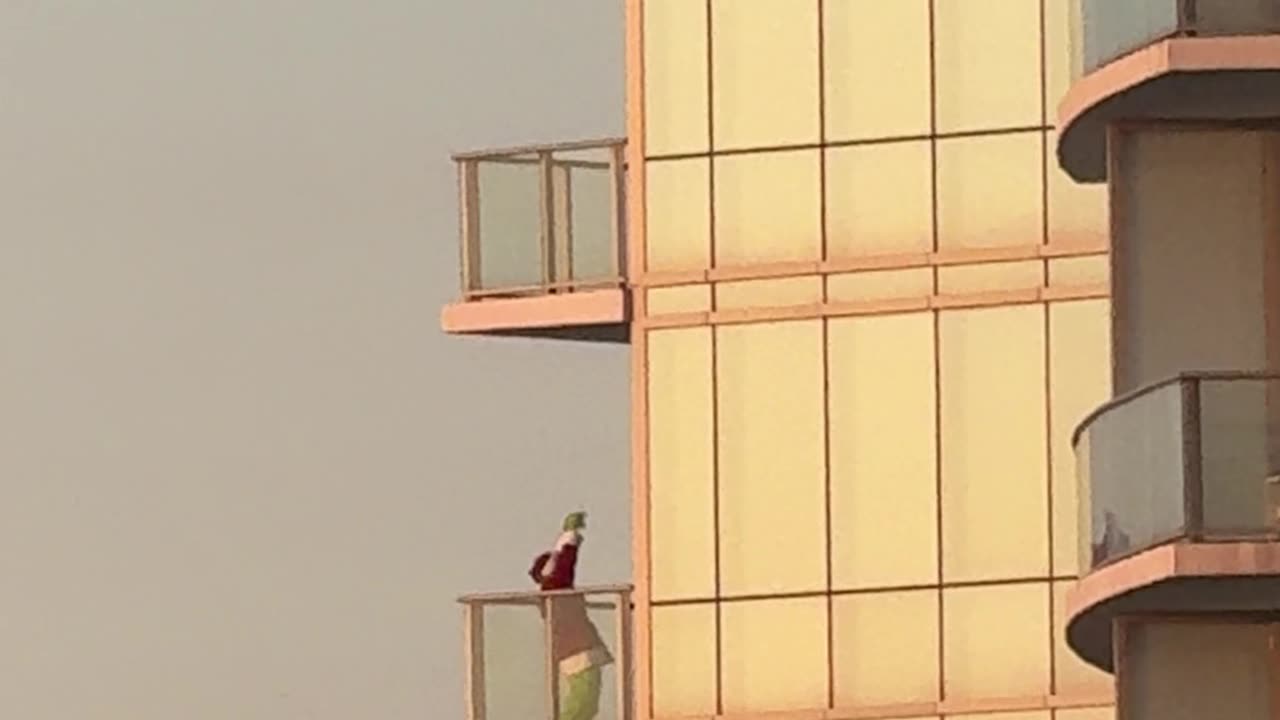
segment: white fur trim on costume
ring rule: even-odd
[[[602,646],[597,646],[586,651],[575,654],[564,659],[559,664],[561,673],[568,677],[592,668],[606,666],[613,663],[614,659],[607,649]]]

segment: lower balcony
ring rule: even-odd
[[[1077,653],[1097,667],[1112,670],[1112,622],[1120,617],[1156,614],[1209,614],[1235,616],[1280,611],[1280,376],[1250,373],[1198,373],[1181,375],[1113,400],[1088,417],[1076,431],[1081,579],[1068,597],[1068,640]]]
[[[624,140],[600,140],[463,153],[455,156],[459,181],[461,297],[442,311],[442,325],[445,332],[542,337],[611,342],[628,342],[628,313],[624,272]]]
[[[557,720],[562,717],[592,717],[598,720],[632,720],[634,715],[632,691],[632,589],[628,586],[598,586],[569,591],[477,594],[459,598],[464,609],[466,698],[467,720]]]

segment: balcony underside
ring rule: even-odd
[[[629,343],[629,311],[625,290],[618,288],[559,294],[463,301],[448,304],[441,313],[441,328],[448,333],[523,337],[617,343]]]
[[[1280,119],[1280,36],[1229,37],[1168,39],[1118,59],[1074,83],[1059,107],[1058,158],[1062,168],[1078,182],[1095,183],[1107,180],[1107,127],[1116,123],[1154,121],[1208,122],[1256,122]]]
[[[1070,592],[1067,599],[1067,640],[1072,649],[1091,665],[1108,672],[1114,672],[1112,620],[1123,616],[1169,614],[1259,615],[1280,613],[1280,543],[1217,542],[1168,544],[1144,551],[1101,568],[1083,577]]]

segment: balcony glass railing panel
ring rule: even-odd
[[[1106,404],[1081,424],[1076,441],[1083,571],[1172,540],[1280,540],[1280,377],[1249,373],[1197,373],[1162,382]]]
[[[1086,444],[1087,455],[1079,461],[1088,471],[1081,475],[1081,495],[1089,500],[1087,520],[1089,547],[1086,557],[1093,566],[1176,536],[1184,530],[1186,522],[1184,509],[1183,408],[1180,385],[1172,383],[1134,397],[1124,404],[1097,416],[1088,427]]]
[[[459,172],[463,294],[466,299],[560,293],[620,285],[624,238],[623,141],[601,141],[466,154],[455,157]]]
[[[1268,531],[1272,520],[1268,512],[1268,479],[1277,473],[1271,461],[1275,456],[1275,421],[1269,417],[1280,398],[1280,380],[1239,378],[1231,380],[1206,379],[1199,382],[1199,420],[1201,463],[1203,479],[1203,520],[1205,536],[1229,537],[1235,535],[1250,536]]]
[[[596,720],[633,720],[631,628],[631,589],[621,585],[551,593],[500,593],[462,597],[466,617],[467,641],[465,646],[468,720],[557,720],[569,706],[592,706]]]

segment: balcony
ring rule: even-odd
[[[442,325],[447,332],[529,336],[602,341],[627,342],[627,313],[624,273],[625,241],[624,141],[615,139],[484,151],[454,155],[459,180],[461,297],[442,312]]]
[[[459,601],[464,609],[467,720],[557,720],[564,705],[574,700],[567,675],[579,671],[588,652],[596,665],[603,659],[597,720],[633,720],[632,673],[632,589],[628,586],[598,586],[569,591],[464,595]],[[581,641],[587,623],[595,628],[599,643]],[[590,645],[604,645],[605,654],[587,649]]]
[[[1081,580],[1068,596],[1068,640],[1083,658],[1104,669],[1111,668],[1111,621],[1119,615],[1157,613],[1263,613],[1280,611],[1280,375],[1249,373],[1196,373],[1180,375],[1111,401],[1085,419],[1076,432]]]
[[[1125,55],[1163,40],[1175,37],[1215,37],[1245,35],[1262,35],[1280,32],[1280,0],[1073,0],[1072,32],[1073,66],[1078,76],[1088,74]]]

